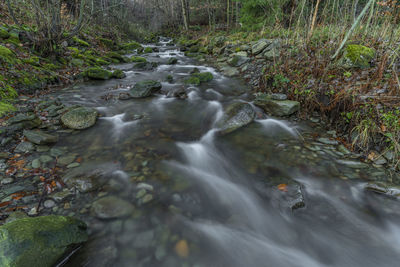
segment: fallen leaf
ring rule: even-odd
[[[175,251],[179,257],[183,258],[187,258],[189,255],[189,248],[188,244],[186,240],[181,240],[177,242],[175,246]]]
[[[288,184],[280,184],[277,186],[278,190],[285,192],[288,192],[287,185]]]

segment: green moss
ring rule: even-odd
[[[72,217],[52,216],[42,216],[44,217],[27,218],[19,219],[0,226],[0,266],[8,267],[25,266],[39,267],[40,266],[52,266],[69,250],[72,245],[81,243],[87,241],[86,224]]]
[[[112,59],[113,59],[113,63],[114,62],[115,62],[114,60],[116,60],[118,61],[115,63],[124,62],[124,58],[119,54],[115,52],[109,52],[105,55],[108,57]]]
[[[352,65],[356,67],[366,68],[370,67],[370,61],[374,58],[376,53],[374,49],[366,47],[367,46],[357,45],[348,45],[346,48],[344,57],[351,62]]]
[[[101,68],[97,67],[92,67],[94,68],[90,68],[85,71],[85,76],[91,79],[100,80],[106,80],[110,79],[113,75],[111,72]]]
[[[9,103],[4,101],[0,101],[0,117],[3,116],[8,113],[16,110],[14,106],[13,105]]]
[[[73,40],[77,45],[85,47],[89,47],[90,46],[89,43],[83,40],[78,38],[79,37],[74,36],[73,39]]]
[[[153,51],[154,50],[150,47],[146,47],[145,49],[144,47],[144,53],[152,53]]]
[[[48,64],[44,64],[43,67],[44,69],[52,71],[58,69],[59,67],[54,64],[50,63],[46,63]]]
[[[200,52],[199,51],[200,47],[197,45],[193,46],[191,46],[189,50],[189,52],[194,53]]]
[[[96,61],[97,64],[100,65],[108,65],[109,63],[109,61],[107,61],[102,58],[97,58]]]
[[[137,56],[132,56],[131,59],[132,62],[147,62],[147,60],[145,58]]]
[[[0,38],[2,39],[6,39],[10,37],[10,36],[9,32],[5,29],[6,28],[0,27]]]
[[[108,48],[110,48],[110,49],[115,47],[115,45],[114,41],[113,41],[109,39],[103,38],[99,38],[99,40],[98,38],[99,42]]]
[[[21,60],[25,63],[28,64],[35,66],[40,66],[40,61],[39,57],[35,56],[32,56],[32,57]]]
[[[199,78],[197,77],[192,76],[190,77],[186,79],[185,79],[184,83],[186,84],[197,85],[197,86],[201,84],[201,82]]]
[[[208,82],[212,80],[213,80],[213,75],[209,72],[205,72],[201,73],[196,73],[192,74],[192,77],[195,77],[199,79],[201,83]]]
[[[0,46],[0,62],[11,64],[14,64],[16,61],[16,57],[14,53],[9,49],[1,45]]]
[[[121,79],[126,77],[125,73],[121,70],[116,70],[112,73],[112,77],[117,79]]]

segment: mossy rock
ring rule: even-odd
[[[40,66],[40,61],[39,57],[35,56],[32,56],[32,57],[21,60],[25,63],[28,64],[35,66]]]
[[[100,43],[104,45],[106,47],[111,49],[115,47],[116,45],[114,41],[109,39],[104,38],[100,38],[98,39]]]
[[[196,73],[192,74],[192,77],[197,77],[200,81],[201,83],[208,82],[212,80],[213,80],[213,76],[212,73],[208,72],[203,72],[201,73]]]
[[[89,43],[83,40],[78,38],[79,37],[74,36],[73,39],[73,40],[77,45],[85,47],[89,47],[90,45]]]
[[[61,116],[61,120],[63,124],[67,127],[71,129],[82,130],[91,127],[95,124],[97,119],[98,113],[97,111],[91,108],[82,107],[78,107],[67,112]]]
[[[10,112],[15,111],[15,107],[11,104],[7,102],[3,101],[0,101],[0,117],[1,117],[6,114]]]
[[[144,80],[146,81],[141,81],[137,83],[130,89],[129,94],[132,98],[143,98],[148,97],[157,92],[161,90],[162,86],[160,82],[153,80]]]
[[[122,79],[126,77],[126,74],[121,70],[116,70],[112,73],[112,77],[118,79]]]
[[[143,57],[136,56],[132,56],[131,58],[131,62],[147,62],[147,60]]]
[[[112,78],[113,75],[112,72],[106,70],[99,67],[92,67],[94,68],[90,68],[85,71],[86,77],[97,80],[107,80],[111,78]]]
[[[370,62],[375,58],[376,52],[374,49],[365,46],[359,45],[348,45],[345,50],[344,57],[349,65],[352,67],[369,68],[370,66]]]
[[[169,58],[167,62],[168,65],[174,65],[178,63],[178,59],[176,58]]]
[[[142,52],[147,53],[152,53],[153,52],[153,48],[149,47],[144,48],[144,51]]]
[[[105,55],[108,57],[112,59],[118,61],[115,63],[123,62],[125,61],[123,56],[116,52],[109,52]]]
[[[54,266],[61,257],[68,252],[75,246],[87,241],[86,224],[81,221],[71,217],[57,216],[52,215],[32,218],[24,218],[13,221],[0,226],[0,266],[7,267],[22,267],[26,266],[33,267],[49,267]]]
[[[1,45],[0,46],[0,62],[9,63],[7,64],[12,64],[16,63],[17,60],[15,54],[9,49]]]
[[[59,68],[58,66],[52,63],[46,63],[48,64],[44,64],[43,67],[45,70],[53,71]]]
[[[0,28],[0,39],[6,39],[10,37],[10,34],[9,33],[5,28],[1,27]]]
[[[195,85],[197,86],[201,84],[201,82],[199,78],[194,76],[192,76],[190,77],[186,79],[185,79],[184,83],[187,84]]]

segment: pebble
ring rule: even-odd
[[[53,208],[55,206],[55,202],[53,200],[49,199],[44,202],[44,207],[47,208]]]
[[[80,166],[80,163],[76,162],[75,162],[73,163],[72,163],[68,165],[67,164],[67,168],[75,168]]]
[[[40,161],[41,162],[45,164],[50,162],[54,159],[50,156],[48,155],[43,155],[39,157]]]
[[[337,145],[338,143],[338,141],[327,138],[318,138],[317,140],[322,143],[324,144],[331,145]]]
[[[34,169],[42,167],[41,166],[41,164],[40,159],[34,159],[32,162],[32,166]]]
[[[150,194],[146,194],[142,199],[142,203],[145,204],[153,200],[153,195]]]
[[[1,184],[4,185],[6,185],[11,183],[15,180],[13,178],[9,177],[7,178],[5,178],[1,180]]]
[[[144,189],[148,191],[153,191],[154,189],[154,187],[152,185],[144,183],[140,183],[135,187],[139,190]]]

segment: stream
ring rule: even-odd
[[[78,194],[67,214],[72,211],[88,224],[91,238],[88,242],[66,258],[60,266],[168,266],[172,267],[231,266],[268,266],[275,267],[298,266],[306,267],[323,266],[351,267],[400,266],[400,207],[397,199],[376,194],[364,189],[369,181],[387,181],[391,179],[385,169],[362,163],[338,149],[338,144],[319,142],[314,135],[330,137],[312,123],[285,120],[269,117],[256,107],[257,119],[252,123],[229,134],[222,136],[216,134],[215,124],[223,115],[225,107],[234,102],[251,102],[251,88],[239,79],[225,77],[214,69],[187,57],[168,41],[163,38],[156,48],[160,51],[144,55],[149,62],[158,62],[159,66],[154,71],[143,71],[132,69],[134,62],[111,66],[123,70],[128,77],[121,80],[91,81],[53,93],[66,105],[82,105],[96,108],[102,115],[93,128],[62,137],[56,146],[82,158],[82,164],[65,175],[73,176],[78,173],[96,176],[96,190],[83,194]],[[150,79],[162,81],[162,94],[142,99],[119,100],[116,96],[137,82]],[[128,209],[129,216],[96,216],[93,212],[93,202],[105,197],[119,204],[114,208],[112,202],[106,212],[125,214],[124,209]],[[214,80],[199,86],[187,86],[183,82],[194,68],[213,74]],[[166,93],[183,87],[188,97],[184,99],[166,97]],[[165,64],[172,56],[179,60],[175,65]],[[167,75],[172,75],[174,82],[166,82]]]

